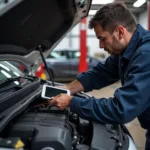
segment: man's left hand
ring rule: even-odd
[[[69,106],[72,98],[73,97],[65,94],[60,94],[60,95],[53,97],[51,101],[50,99],[50,104],[53,105],[54,105],[61,109],[62,110],[63,110]]]

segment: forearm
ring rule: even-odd
[[[72,81],[72,82],[65,85],[65,88],[70,90],[71,94],[74,94],[79,92],[84,91],[84,87],[82,85],[78,80],[76,80]]]
[[[97,64],[97,65],[90,69],[86,72],[84,72],[80,74],[76,77],[83,86],[84,88],[84,92],[88,92],[93,90],[96,89],[100,89],[114,83],[119,80],[119,76],[118,63],[118,57],[110,57],[104,62],[106,63],[101,63],[101,62]]]

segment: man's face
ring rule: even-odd
[[[99,40],[99,47],[101,48],[105,48],[103,49],[109,53],[109,54],[114,55],[118,55],[123,52],[123,51],[125,48],[123,38],[121,38],[120,34],[119,36],[119,31],[115,29],[113,33],[111,34],[107,31],[103,30],[103,28],[99,25],[98,25],[94,27],[94,30],[96,35]]]

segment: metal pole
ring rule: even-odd
[[[86,18],[84,19],[80,22],[80,52],[79,67],[79,73],[80,73],[87,70],[88,68],[87,63],[86,59],[87,61],[87,50],[86,35]]]

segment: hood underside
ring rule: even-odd
[[[13,0],[11,1],[4,1],[0,5],[3,3],[3,9],[4,10],[0,9],[0,34],[1,32],[0,41],[0,54],[11,54],[26,55],[30,53],[35,50],[39,44],[47,50],[51,51],[68,32],[80,21],[87,16],[91,4],[91,0],[21,0]],[[14,6],[13,3],[11,3],[14,2]]]

